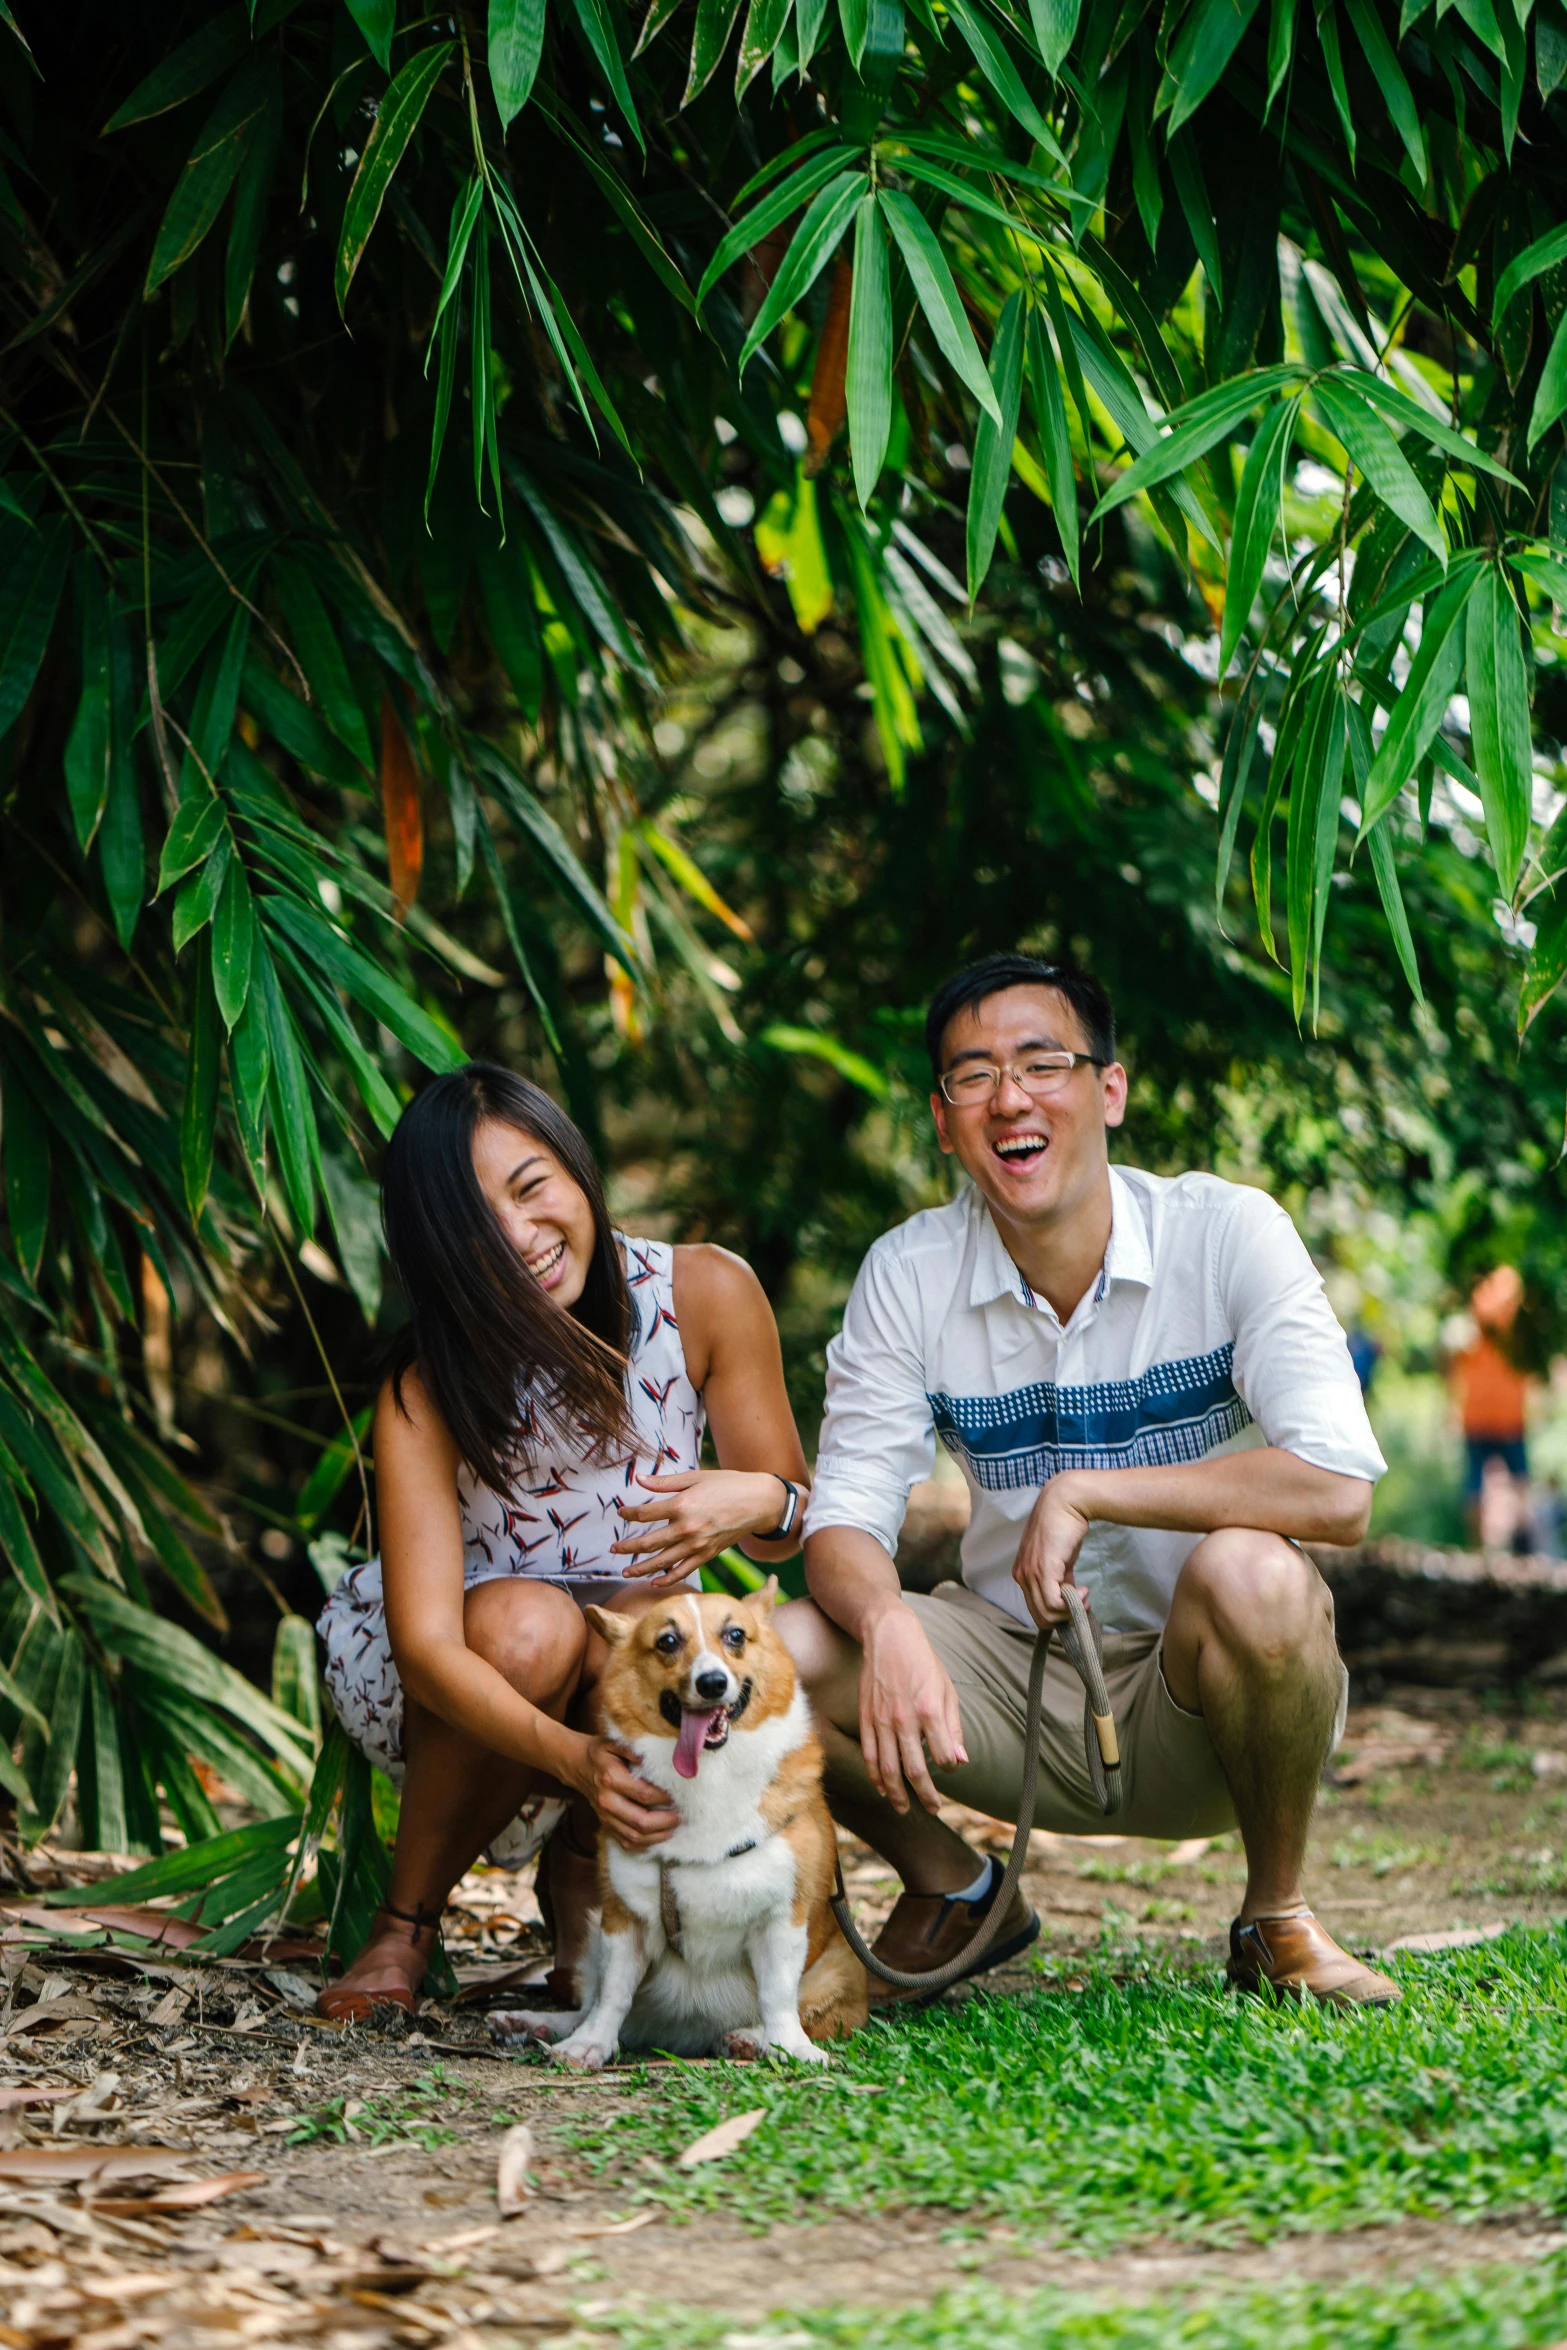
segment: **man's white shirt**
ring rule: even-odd
[[[827,1407],[804,1533],[836,1525],[862,1529],[894,1555],[912,1483],[931,1474],[936,1433],[964,1471],[974,1506],[961,1551],[964,1583],[1024,1622],[1031,1620],[1012,1571],[1022,1529],[1042,1485],[1064,1469],[1183,1464],[1265,1443],[1324,1468],[1373,1481],[1385,1471],[1346,1344],[1310,1257],[1286,1213],[1264,1192],[1199,1172],[1170,1179],[1122,1167],[1111,1168],[1112,1230],[1102,1270],[1065,1324],[1029,1289],[977,1191],[915,1216],[871,1246],[827,1356]],[[1200,1536],[1096,1523],[1085,1538],[1076,1573],[1107,1630],[1155,1629],[1166,1621],[1178,1573]]]

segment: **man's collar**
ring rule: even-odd
[[[1112,1218],[1111,1233],[1097,1290],[1102,1297],[1112,1282],[1125,1281],[1148,1287],[1153,1279],[1152,1256],[1141,1208],[1131,1188],[1113,1165],[1109,1170]],[[974,1187],[971,1191],[975,1221],[973,1259],[969,1297],[970,1306],[982,1307],[1005,1295],[1032,1306],[1032,1294],[1023,1274],[1011,1256],[982,1195]]]

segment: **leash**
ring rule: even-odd
[[[1059,1635],[1063,1652],[1083,1682],[1085,1759],[1101,1812],[1108,1817],[1120,1809],[1123,1797],[1117,1732],[1102,1667],[1102,1635],[1098,1622],[1073,1584],[1062,1588],[1068,1612],[1062,1625],[1040,1628],[1035,1641],[1026,1701],[1024,1761],[1016,1830],[1006,1870],[985,1917],[966,1947],[943,1966],[920,1972],[898,1971],[876,1957],[859,1933],[850,1912],[839,1859],[831,1909],[852,1951],[873,1974],[894,1987],[936,1993],[965,1976],[994,1939],[1022,1872],[1033,1825],[1045,1672],[1053,1632]]]

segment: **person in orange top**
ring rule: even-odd
[[[1451,1359],[1450,1375],[1459,1406],[1466,1451],[1465,1497],[1472,1535],[1478,1536],[1480,1504],[1488,1463],[1496,1460],[1520,1486],[1527,1480],[1526,1418],[1529,1378],[1511,1359],[1510,1342],[1525,1289],[1517,1269],[1501,1264],[1484,1277],[1471,1293],[1470,1309],[1477,1327],[1474,1339]]]

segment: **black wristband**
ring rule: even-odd
[[[788,1539],[793,1532],[799,1513],[802,1498],[800,1488],[776,1472],[771,1472],[783,1486],[787,1497],[782,1519],[775,1528],[756,1534],[751,1538],[763,1542],[775,1542]]]

